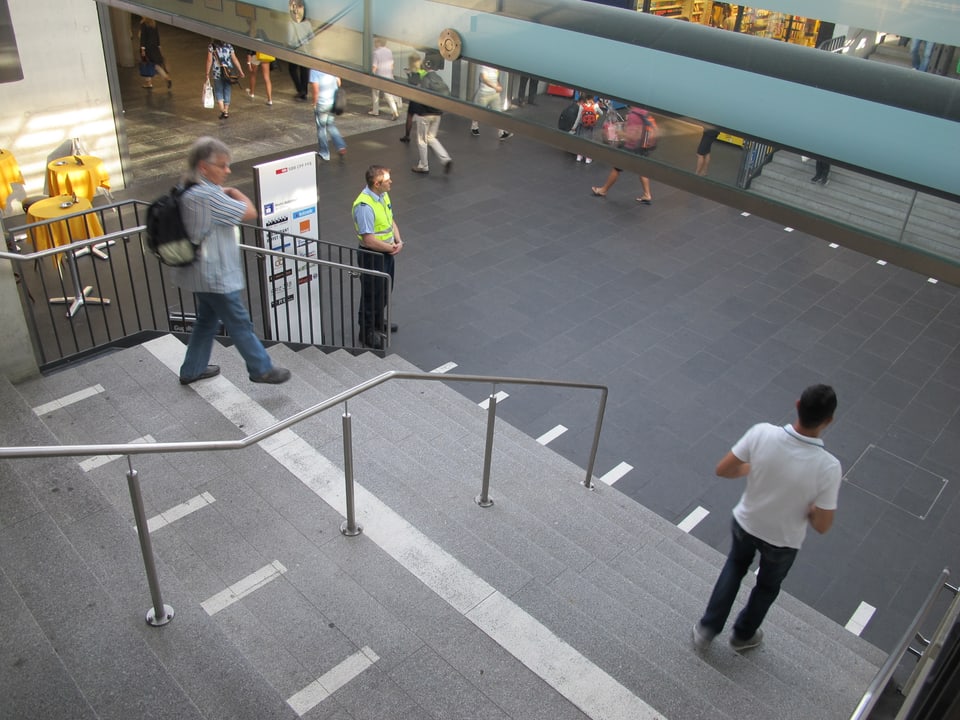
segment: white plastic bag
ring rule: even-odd
[[[214,106],[214,96],[212,87],[208,79],[204,84],[202,94],[203,107],[206,109],[212,109]]]

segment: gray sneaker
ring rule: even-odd
[[[256,377],[251,376],[250,381],[257,383],[278,384],[283,383],[290,379],[291,375],[290,371],[284,368],[275,366],[265,373]]]
[[[763,637],[763,630],[758,629],[751,638],[745,640],[739,639],[733,632],[730,637],[729,643],[732,648],[738,652],[757,647],[762,643]]]
[[[703,652],[708,648],[714,636],[714,633],[697,622],[693,627],[692,632],[692,640],[694,648],[697,652]]]

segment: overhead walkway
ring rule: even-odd
[[[960,186],[950,164],[942,162],[943,151],[955,141],[960,113],[960,85],[950,79],[772,41],[573,0],[501,0],[466,9],[458,3],[411,0],[348,2],[343,0],[311,3],[309,11],[310,40],[295,48],[288,44],[289,15],[279,10],[256,9],[259,41],[251,38],[245,18],[180,3],[109,0],[108,4],[154,15],[164,22],[261,48],[288,61],[330,69],[348,80],[395,92],[575,152],[582,152],[586,141],[559,132],[554,125],[476,107],[471,103],[477,63],[488,63],[630,103],[642,104],[665,114],[729,128],[755,145],[789,149],[851,170],[956,202]],[[696,177],[688,166],[666,163],[656,154],[644,159],[594,142],[588,153],[608,163],[631,169],[727,204],[752,211],[950,282],[960,282],[955,236],[945,232],[946,255],[934,255],[902,238],[879,237],[868,227],[841,223],[815,207],[783,205],[744,190],[758,168],[751,164],[732,185]],[[369,59],[373,36],[385,37],[392,45],[400,68],[409,49],[434,52],[442,30],[451,29],[462,42],[462,61],[448,62],[442,71],[452,90],[451,97],[440,97],[370,74]],[[903,226],[911,223],[909,208],[900,219]]]

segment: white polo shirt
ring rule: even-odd
[[[824,449],[823,440],[802,436],[790,425],[779,427],[766,422],[752,426],[733,447],[732,452],[738,459],[751,465],[743,495],[733,511],[735,519],[747,532],[775,546],[800,548],[806,534],[810,504],[826,510],[836,510],[841,477],[840,461]]]

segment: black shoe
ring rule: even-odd
[[[411,142],[410,141],[410,137],[407,135],[400,137],[400,142],[407,143]]]
[[[822,179],[820,175],[816,175],[812,178],[811,178],[810,182],[815,183],[819,183]]]
[[[365,334],[362,345],[374,350],[384,350],[384,341],[383,336],[379,333],[371,332]]]
[[[391,323],[390,326],[390,333],[394,333],[398,332],[399,328],[398,324],[396,323]],[[381,326],[382,330],[386,329]]]
[[[184,385],[188,385],[196,381],[213,377],[220,373],[220,367],[216,365],[208,365],[205,370],[195,377],[191,378],[186,378],[182,376],[179,379],[180,384]]]
[[[251,376],[249,379],[253,382],[257,383],[276,384],[280,384],[285,382],[290,379],[291,375],[289,370],[275,366],[265,373],[256,377]]]
[[[830,177],[826,176],[822,178],[821,177],[820,184],[825,187],[829,182],[829,178]]]
[[[452,160],[449,160],[444,166],[444,172],[445,174],[449,174],[451,172],[452,168]]]
[[[504,131],[500,133],[499,138],[502,141],[508,139],[514,135],[514,133],[508,131]]]

